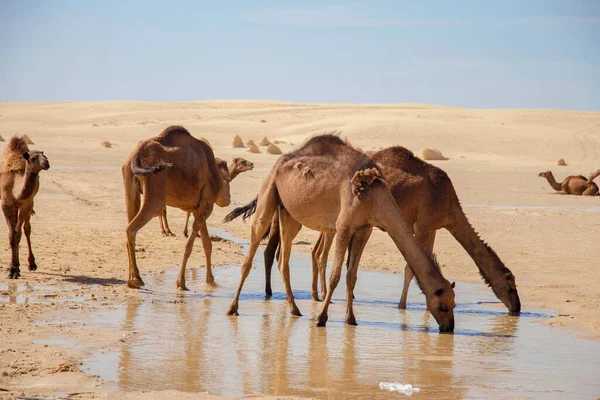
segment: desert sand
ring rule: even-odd
[[[52,103],[0,103],[0,133],[7,141],[13,134],[27,134],[35,144],[31,148],[45,151],[52,168],[41,175],[41,188],[36,198],[32,240],[39,268],[37,272],[27,272],[25,240],[21,245],[21,280],[8,282],[6,271],[11,257],[4,223],[0,224],[1,285],[30,285],[43,288],[36,302],[9,303],[11,290],[1,292],[0,398],[22,394],[93,392],[102,386],[102,381],[79,370],[82,351],[36,342],[59,332],[84,338],[99,349],[118,346],[124,333],[92,332],[84,326],[35,324],[43,316],[72,309],[107,309],[136,294],[123,285],[128,273],[124,231],[126,222],[120,166],[138,141],[160,133],[167,125],[181,124],[197,137],[209,140],[217,156],[229,160],[243,156],[256,166],[232,183],[232,206],[215,209],[208,226],[227,229],[236,237],[248,238],[250,225],[239,220],[223,226],[220,219],[236,206],[252,200],[260,183],[278,157],[266,153],[254,154],[243,148],[232,148],[232,138],[238,134],[244,142],[268,136],[286,153],[312,135],[340,129],[352,144],[366,151],[400,144],[420,156],[425,148],[438,148],[448,160],[431,162],[449,173],[469,220],[515,275],[524,310],[534,307],[554,309],[558,316],[543,322],[589,338],[600,339],[600,278],[597,246],[600,235],[600,198],[557,195],[537,173],[551,169],[559,181],[569,174],[588,174],[600,167],[600,112],[534,110],[479,110],[420,104],[379,105],[307,104],[267,101],[210,101],[177,103],[136,102]],[[181,233],[185,213],[169,209],[169,222],[177,238],[163,238],[156,218],[138,234],[138,258],[142,277],[179,267],[184,245]],[[447,231],[439,231],[434,248],[447,279],[480,282],[480,277],[474,263]],[[404,262],[387,234],[375,232],[368,243],[360,268],[403,274]],[[227,241],[213,242],[213,262],[218,273],[219,265],[241,264],[243,255],[239,246]],[[300,232],[294,251],[309,251],[318,234],[305,229]],[[199,239],[189,265],[205,265]],[[152,398],[153,394],[128,393],[126,398]],[[70,396],[84,398],[108,395],[101,392]],[[568,159],[568,166],[556,167],[556,159]],[[206,395],[185,395],[189,398],[214,398]],[[84,301],[60,301],[74,296]],[[98,145],[109,141],[111,148]]]

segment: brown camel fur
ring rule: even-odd
[[[39,189],[39,171],[50,169],[50,163],[42,151],[30,151],[26,142],[22,137],[14,136],[7,145],[0,161],[0,193],[2,208],[8,227],[8,233],[12,256],[9,271],[9,279],[20,278],[19,245],[24,230],[29,250],[28,261],[30,271],[35,271],[37,267],[31,245],[31,228],[30,219],[33,212],[34,198]]]
[[[334,291],[340,279],[345,253],[352,237],[352,249],[350,253],[346,283],[347,287],[347,305],[346,322],[352,325],[356,324],[353,308],[353,293],[357,278],[357,269],[362,251],[370,235],[372,227],[380,227],[388,233],[411,266],[420,285],[425,294],[428,308],[438,323],[441,332],[451,332],[454,328],[454,288],[442,275],[438,267],[417,245],[376,165],[369,157],[346,144],[338,136],[329,134],[314,137],[306,142],[300,149],[280,157],[264,181],[256,205],[256,217],[252,225],[249,251],[242,266],[240,283],[228,311],[229,315],[238,314],[239,298],[244,282],[248,275],[259,243],[271,224],[274,213],[278,211],[281,236],[281,255],[278,265],[284,282],[291,315],[301,315],[295,302],[290,283],[289,262],[292,241],[303,225],[322,232],[336,232],[333,268],[330,274],[328,290],[320,313],[317,319],[317,326],[325,326],[328,317],[327,312]]]
[[[545,177],[552,188],[562,194],[579,195],[598,195],[599,191],[596,184],[582,175],[574,176],[567,176],[560,184],[556,181],[551,171],[547,171],[539,173],[538,177]],[[596,175],[592,174],[590,177],[593,179]]]
[[[234,179],[241,173],[252,170],[254,166],[254,163],[239,157],[235,157],[232,161],[228,168],[228,178],[230,182]],[[168,224],[167,217],[166,206],[159,218],[161,231],[164,236],[175,236],[170,229]],[[188,237],[188,225],[191,212],[187,212],[185,226],[183,232],[184,237]],[[226,161],[219,158],[215,158],[221,170],[224,162],[226,166]]]
[[[512,313],[519,313],[521,307],[514,276],[504,265],[496,254],[478,235],[470,224],[463,211],[451,181],[445,172],[439,168],[417,158],[408,149],[398,146],[382,150],[374,154],[372,158],[380,168],[401,211],[406,222],[412,230],[417,242],[428,255],[432,255],[436,231],[444,227],[457,239],[475,262],[484,280]],[[318,275],[321,279],[321,292],[323,297],[326,292],[325,277],[327,258],[333,235],[329,233],[322,233],[312,250],[313,268],[312,297],[318,301],[317,287]],[[266,273],[266,292],[268,296],[272,295],[270,272],[279,242],[278,222],[274,219],[272,225],[268,243],[264,253]],[[403,291],[398,307],[405,310],[408,290],[413,274],[410,267],[406,265]]]
[[[214,282],[211,267],[211,258],[212,246],[208,233],[206,222],[212,211],[215,203],[222,208],[230,205],[230,190],[228,177],[224,180],[222,173],[228,174],[227,169],[221,171],[210,146],[203,141],[196,139],[182,126],[170,126],[159,135],[139,143],[122,166],[127,214],[129,223],[126,230],[129,262],[129,277],[127,283],[128,287],[138,288],[144,285],[138,270],[135,253],[135,241],[137,232],[154,217],[159,216],[166,205],[191,212],[194,216],[192,234],[187,241],[180,272],[177,281],[177,287],[185,290],[185,270],[188,259],[192,251],[195,238],[201,233],[207,268],[206,283]],[[140,192],[143,193],[143,201],[140,205]]]

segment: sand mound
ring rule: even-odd
[[[204,142],[212,149],[213,149],[212,145],[210,143],[206,138],[202,137],[200,140]]]
[[[103,141],[102,143],[101,141],[101,146],[107,148],[111,148],[112,146],[112,144],[111,143],[107,141]]]
[[[254,141],[251,139],[246,142],[246,146],[252,146],[256,145]]]
[[[266,123],[266,120],[262,119],[259,121],[262,123]]]
[[[260,142],[259,141],[259,146],[269,146],[271,143],[266,136],[265,137],[264,136]]]
[[[4,142],[5,140],[0,134],[0,142]]]
[[[242,148],[246,147],[243,142],[240,136],[238,135],[236,135],[233,140],[232,146],[235,148]]]
[[[272,144],[266,149],[267,153],[274,154],[282,154],[282,152],[279,147],[274,144]]]
[[[22,136],[23,141],[27,144],[29,145],[30,144],[34,144],[34,142],[29,138],[30,137],[26,134]]]
[[[441,152],[437,149],[427,149],[423,150],[423,157],[421,157],[425,160],[446,160],[449,158],[444,157]]]
[[[259,146],[253,145],[251,145],[248,149],[247,151],[251,153],[260,153],[260,151],[258,147]]]
[[[561,166],[565,166],[567,165],[565,160],[561,158],[561,160],[560,158],[557,162],[557,165]]]

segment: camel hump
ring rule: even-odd
[[[14,152],[18,152],[22,154],[29,151],[29,149],[26,141],[23,136],[16,136],[16,135],[12,137],[7,145],[7,150]]]
[[[3,153],[0,163],[0,173],[7,173],[11,172],[24,173],[26,162],[23,155],[30,150],[25,140],[19,136],[13,136],[8,143]]]
[[[364,193],[366,189],[372,185],[375,181],[379,181],[385,183],[383,177],[377,169],[378,168],[368,168],[362,170],[356,171],[354,175],[351,180],[353,194],[359,196]]]
[[[173,125],[166,128],[162,133],[158,135],[161,138],[167,138],[170,136],[182,135],[187,136],[191,136],[191,135],[187,129],[182,126],[177,125]]]

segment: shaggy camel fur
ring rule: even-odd
[[[540,172],[538,176],[546,178],[552,188],[562,194],[581,195],[598,195],[599,191],[596,184],[582,175],[574,176],[567,176],[560,184],[556,181],[551,171]],[[594,179],[597,175],[593,173],[590,178]]]
[[[520,313],[521,306],[515,283],[515,277],[494,252],[478,235],[469,222],[463,211],[451,180],[443,170],[414,156],[412,152],[402,147],[398,146],[379,151],[372,156],[373,161],[380,167],[393,196],[417,242],[428,255],[432,256],[436,231],[443,228],[447,229],[463,247],[475,262],[484,280],[511,313]],[[313,275],[312,292],[313,299],[318,301],[317,288],[317,270],[321,279],[321,292],[324,297],[326,292],[325,277],[328,253],[333,237],[330,233],[322,233],[312,250],[313,266]],[[264,253],[267,282],[266,287],[267,295],[272,295],[270,276],[270,271],[279,241],[278,223],[274,218],[268,243]],[[404,285],[398,308],[405,309],[409,285],[414,275],[408,263],[405,268]]]
[[[135,241],[137,232],[154,217],[159,216],[166,205],[191,212],[194,216],[192,234],[187,241],[180,272],[177,281],[177,287],[185,290],[185,271],[187,262],[193,248],[194,241],[200,231],[205,254],[207,268],[206,283],[214,282],[211,267],[211,256],[212,246],[208,233],[206,222],[212,211],[215,203],[222,208],[230,205],[230,192],[228,172],[226,164],[220,168],[215,159],[212,149],[203,141],[196,139],[182,126],[170,126],[159,135],[139,143],[122,166],[127,214],[129,223],[126,230],[129,262],[129,275],[127,286],[131,288],[138,288],[144,285],[138,270],[135,253]],[[143,193],[143,201],[140,206],[140,192]]]
[[[42,151],[30,151],[25,140],[21,137],[14,136],[7,145],[0,161],[0,193],[2,208],[8,227],[8,233],[12,256],[9,271],[9,279],[20,278],[19,245],[24,230],[29,250],[28,261],[30,271],[35,271],[37,267],[31,245],[31,228],[30,219],[33,212],[34,198],[39,189],[39,171],[50,169],[50,163]]]
[[[239,157],[235,157],[228,168],[228,174],[230,183],[234,179],[241,173],[252,170],[254,166],[252,162]],[[168,224],[166,206],[165,208],[159,217],[160,227],[161,231],[164,236],[175,236],[170,229]],[[188,212],[186,216],[185,226],[183,232],[184,236],[188,238],[188,225],[191,212]],[[225,161],[219,158],[215,158],[221,169],[224,162],[226,165]]]
[[[253,259],[261,239],[268,229],[274,213],[278,211],[281,234],[281,255],[278,265],[283,279],[291,314],[297,316],[301,315],[295,302],[290,283],[289,262],[292,241],[303,225],[322,232],[336,232],[333,269],[330,274],[328,290],[320,313],[317,319],[317,326],[325,326],[328,317],[327,312],[335,289],[340,279],[345,253],[352,237],[352,250],[349,257],[347,280],[347,303],[346,322],[352,325],[356,324],[353,308],[353,293],[357,278],[357,269],[363,249],[370,235],[373,226],[385,229],[413,268],[418,281],[425,294],[428,308],[438,323],[441,332],[451,332],[454,328],[454,288],[442,275],[437,265],[418,247],[377,167],[369,157],[346,144],[338,136],[329,134],[313,137],[297,150],[280,157],[264,181],[256,203],[256,217],[252,225],[249,251],[242,267],[240,283],[227,314],[238,314],[239,299],[244,282],[250,271]]]

